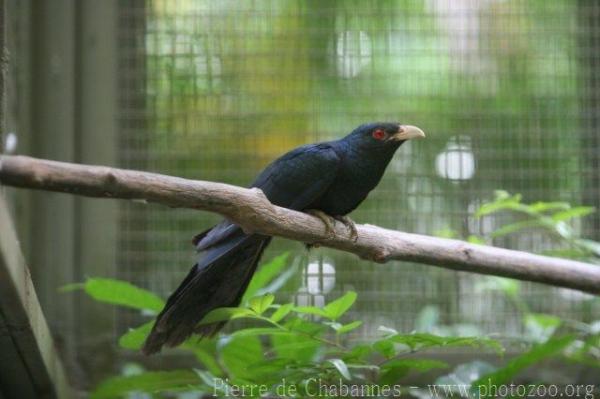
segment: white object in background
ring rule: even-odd
[[[470,138],[463,136],[451,138],[448,142],[446,148],[436,157],[435,164],[436,171],[439,176],[451,180],[466,180],[470,179],[474,176],[476,168],[475,158],[470,143]]]
[[[10,132],[6,134],[4,142],[3,151],[4,153],[8,154],[12,154],[16,152],[18,141],[17,135],[14,132]]]

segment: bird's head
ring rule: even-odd
[[[425,134],[421,129],[415,126],[396,123],[379,122],[375,123],[363,124],[358,127],[344,139],[349,141],[363,149],[374,150],[386,148],[395,149],[405,141],[416,138],[424,138]]]

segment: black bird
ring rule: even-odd
[[[356,208],[378,184],[389,162],[400,145],[409,139],[424,137],[423,131],[416,127],[397,123],[372,123],[361,125],[344,138],[338,140],[301,146],[280,157],[264,169],[250,187],[259,187],[273,204],[294,210],[311,211],[330,227],[329,215],[345,223],[355,236],[354,224],[345,216]],[[257,234],[246,235],[239,226],[226,219],[215,226],[197,235],[194,240],[197,250],[203,254],[176,291],[169,298],[164,309],[160,313],[142,349],[146,355],[160,351],[163,345],[176,346],[194,333],[209,337],[216,333],[225,323],[197,326],[198,322],[209,312],[215,308],[237,306],[271,237]]]

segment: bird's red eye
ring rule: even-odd
[[[385,136],[385,132],[383,130],[379,129],[378,129],[374,131],[373,130],[372,137],[378,140],[382,140]]]

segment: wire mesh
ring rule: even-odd
[[[393,160],[381,184],[352,216],[357,220],[396,229],[430,234],[450,229],[465,237],[499,227],[501,219],[473,219],[473,212],[498,189],[521,193],[526,201],[558,200],[597,205],[599,198],[598,68],[599,6],[593,2],[436,0],[418,1],[326,2],[281,1],[219,2],[182,0],[124,2],[120,20],[121,54],[120,161],[125,166],[189,177],[245,185],[272,159],[297,145],[341,137],[362,122],[384,120],[417,124],[429,134],[426,141],[405,144]],[[471,325],[484,332],[518,333],[518,311],[499,294],[478,290],[485,278],[410,264],[373,265],[341,253],[319,250],[308,255],[305,273],[323,273],[323,268],[309,266],[325,262],[334,282],[310,288],[310,277],[285,295],[336,295],[350,288],[358,290],[357,316],[366,321],[362,334],[371,335],[380,324],[411,331],[416,315],[427,305],[438,306],[442,323]],[[122,212],[120,267],[127,279],[167,295],[178,283],[194,260],[188,238],[218,220],[214,215],[124,205]],[[534,309],[585,320],[592,316],[584,296],[542,286],[525,284],[526,299]],[[498,245],[538,252],[549,244],[543,235],[530,233],[497,241]],[[286,248],[303,257],[300,245],[276,241],[266,253],[266,259]],[[579,229],[595,239],[600,236],[597,218]]]
[[[379,120],[416,124],[427,132],[427,140],[404,144],[390,165],[381,184],[351,216],[357,221],[405,231],[461,236],[487,234],[511,220],[501,215],[477,220],[472,214],[499,189],[522,194],[525,201],[557,200],[600,207],[600,4],[594,0],[414,0],[334,1],[269,0],[238,1],[181,0],[123,0],[118,2],[118,80],[119,166],[246,186],[268,162],[299,144],[340,138],[360,123]],[[300,265],[301,273],[279,293],[282,301],[319,305],[349,289],[358,291],[358,301],[351,317],[366,321],[355,337],[373,336],[380,324],[409,332],[425,314],[435,314],[439,323],[466,335],[494,332],[506,337],[522,332],[521,311],[501,292],[485,290],[485,277],[406,263],[372,264],[344,253],[320,249],[307,253],[301,244],[276,239],[265,254],[265,260],[290,250],[290,265]],[[117,276],[166,296],[175,289],[195,259],[190,237],[219,220],[214,214],[121,203]],[[34,64],[58,74],[67,61],[31,42],[39,21],[51,24],[33,2],[11,1],[8,29],[11,60],[8,85],[7,132],[2,146],[11,153],[9,137],[19,138],[19,149],[28,148],[34,156],[43,132],[27,132],[42,122],[33,122],[29,102],[41,94],[32,77]],[[76,379],[97,380],[111,371],[95,369],[115,360],[105,354],[106,360],[81,368],[98,341],[114,344],[121,332],[148,320],[135,312],[120,312],[116,330],[85,337],[81,334],[76,343],[60,341],[67,333],[61,320],[49,319],[60,344],[77,348],[66,354]],[[523,283],[524,298],[532,312],[548,312],[577,322],[596,319],[600,304],[577,292]],[[536,230],[495,240],[496,245],[537,252],[551,247],[552,239]],[[24,201],[15,201],[26,253],[36,253],[38,222]],[[45,310],[52,308],[57,288],[45,281],[47,270],[44,263],[32,269]],[[597,214],[572,227],[579,234],[600,241],[600,218]],[[93,51],[93,39],[77,38],[78,50]],[[68,282],[79,281],[90,272],[82,263]],[[75,76],[77,91],[91,76]],[[92,308],[83,300],[77,308],[80,315]],[[75,125],[84,126],[77,113]]]
[[[600,206],[600,21],[600,6],[594,1],[496,1],[454,0],[343,2],[266,1],[122,0],[118,7],[119,166],[246,186],[269,161],[300,144],[342,137],[360,123],[377,120],[397,121],[419,125],[429,134],[427,140],[405,144],[391,163],[381,184],[352,216],[355,220],[395,229],[430,234],[446,234],[451,230],[461,237],[489,232],[506,222],[502,217],[475,219],[472,213],[498,189],[522,193],[526,201],[557,200]],[[381,324],[409,332],[426,310],[433,310],[440,322],[466,334],[488,333],[518,334],[522,326],[518,309],[500,293],[482,290],[486,278],[406,263],[375,265],[346,254],[322,249],[306,252],[301,244],[276,239],[265,254],[265,260],[290,250],[290,265],[299,265],[302,272],[278,294],[284,299],[317,306],[351,288],[360,295],[352,317],[365,321],[356,338],[372,336]],[[117,276],[166,296],[177,286],[195,260],[190,238],[219,219],[215,215],[186,210],[174,210],[123,203],[120,209]],[[7,153],[27,148],[35,155],[42,132],[29,132],[34,125],[30,101],[40,94],[31,75],[35,62],[60,72],[61,59],[31,42],[33,27],[43,17],[31,2],[12,2],[9,24],[8,128],[2,144]],[[105,353],[103,361],[84,363],[99,342],[114,344],[121,332],[148,320],[135,312],[120,312],[116,330],[78,338],[77,343],[63,339],[71,334],[60,319],[50,318],[58,343],[75,351],[64,351],[72,372],[85,386],[110,372],[98,369],[115,360]],[[553,313],[574,320],[590,321],[598,312],[598,306],[579,293],[524,283],[524,296],[532,311]],[[26,200],[14,201],[26,254],[36,253],[38,243],[32,234],[40,227]],[[538,252],[553,244],[546,235],[529,232],[495,241],[496,245]],[[32,270],[44,307],[63,314],[64,309],[53,309],[57,287],[45,281],[47,270],[43,264]],[[573,228],[588,237],[600,240],[600,218],[596,216]],[[66,282],[79,281],[90,273],[83,263]],[[83,300],[77,307],[80,316],[92,308]],[[75,82],[94,77],[77,76]]]

